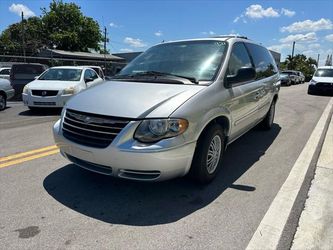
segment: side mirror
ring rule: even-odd
[[[253,80],[256,76],[256,72],[254,68],[250,67],[242,67],[244,68],[240,68],[237,72],[236,75],[228,75],[226,78],[226,86],[230,87],[234,84],[244,82]]]
[[[93,81],[94,79],[90,77],[84,79],[85,83],[87,83]]]

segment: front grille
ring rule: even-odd
[[[127,119],[93,114],[72,110],[68,109],[66,111],[62,126],[63,135],[67,139],[79,144],[91,147],[100,148],[105,148],[110,145],[113,140],[120,132],[129,122]]]
[[[56,102],[34,102],[33,101],[34,105],[45,106],[55,106],[56,104]]]
[[[31,90],[32,94],[32,95],[37,96],[55,96],[57,95],[59,91],[57,90]]]

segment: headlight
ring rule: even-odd
[[[314,85],[318,82],[316,81],[312,79],[311,78],[310,85]]]
[[[68,88],[67,88],[63,90],[63,95],[73,95],[75,93],[75,89],[72,87]]]
[[[28,94],[29,92],[29,88],[26,86],[24,86],[23,91],[24,94]]]
[[[137,141],[148,143],[156,142],[167,138],[174,137],[183,133],[187,129],[188,125],[188,121],[184,119],[153,119],[151,120],[146,120],[142,121],[136,130],[134,137]]]

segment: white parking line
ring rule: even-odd
[[[288,177],[280,189],[254,234],[247,247],[248,250],[275,249],[277,248],[280,238],[300,189],[304,180],[314,154],[318,146],[319,142],[332,108],[333,102],[333,98],[331,98],[304,148],[295,163]]]

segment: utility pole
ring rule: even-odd
[[[291,69],[295,68],[293,66],[293,64],[294,52],[295,44],[295,40],[293,43],[292,49],[291,62]]]
[[[319,62],[320,54],[318,54],[317,61],[317,68],[319,66]]]
[[[26,62],[26,58],[25,43],[25,36],[24,21],[24,14],[22,10],[21,14],[21,18],[23,19],[21,19],[22,35],[22,46],[23,52],[24,62]]]
[[[105,69],[104,72],[105,70],[104,74],[106,71],[106,65],[107,67],[106,60],[106,49],[107,35],[107,30],[105,26],[104,28],[104,65]]]

